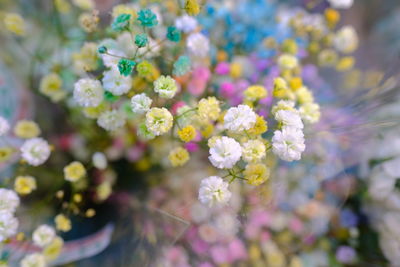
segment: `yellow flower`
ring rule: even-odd
[[[200,131],[201,135],[205,138],[208,138],[213,134],[214,130],[214,125],[210,123],[206,122],[208,123],[204,123],[200,124]]]
[[[289,84],[293,91],[295,91],[301,87],[303,86],[302,79],[301,77],[296,77],[292,78],[289,82]]]
[[[325,49],[321,51],[318,56],[318,63],[322,66],[326,67],[330,67],[335,66],[338,60],[338,55],[335,50],[331,49]]]
[[[170,161],[173,167],[181,166],[185,164],[190,158],[188,151],[184,148],[181,147],[177,147],[170,152],[168,158]]]
[[[301,104],[309,103],[314,102],[314,98],[312,93],[307,87],[303,86],[296,91],[296,95],[299,102]]]
[[[217,57],[216,55],[217,61],[221,62],[224,61],[226,61],[228,58],[228,54],[224,51],[223,50],[219,50],[217,53]]]
[[[354,67],[355,61],[353,57],[342,57],[338,62],[336,66],[336,70],[341,71],[346,71],[352,69]]]
[[[201,118],[206,119],[217,120],[219,116],[221,111],[220,106],[220,102],[214,97],[207,97],[209,98],[204,98],[199,101],[198,108],[198,113]]]
[[[46,259],[49,261],[55,260],[60,254],[63,247],[64,243],[63,239],[57,236],[56,236],[51,243],[44,248],[43,253]]]
[[[196,132],[195,128],[191,125],[189,125],[185,127],[178,131],[179,138],[184,142],[189,142],[193,140],[196,136]]]
[[[103,101],[99,106],[95,107],[87,107],[83,109],[83,112],[84,114],[87,118],[96,119],[105,111],[107,110],[107,106]]]
[[[127,14],[131,15],[131,20],[135,20],[137,16],[137,14],[136,10],[132,7],[128,5],[124,4],[121,4],[114,6],[112,10],[112,17],[115,18],[122,14]]]
[[[9,160],[13,152],[13,149],[8,147],[0,147],[0,163]]]
[[[282,54],[278,59],[278,64],[282,70],[291,70],[297,67],[299,63],[298,64],[298,59],[294,56],[290,54]]]
[[[79,17],[79,24],[82,29],[86,32],[91,33],[97,30],[97,27],[100,20],[98,15],[99,13],[99,11],[95,10],[91,12],[92,13],[88,12],[82,13]]]
[[[71,222],[69,218],[62,214],[60,214],[56,216],[55,219],[56,228],[61,231],[66,232],[70,231],[71,229]]]
[[[274,82],[273,95],[274,97],[279,98],[284,98],[287,92],[288,91],[289,91],[287,82],[282,78],[280,77],[276,78],[275,78]]]
[[[71,6],[68,1],[64,0],[54,0],[54,4],[58,12],[66,14],[64,13],[66,13],[70,12]]]
[[[145,158],[140,159],[135,165],[138,171],[142,171],[142,172],[146,171],[151,167],[151,163],[149,159],[145,157]]]
[[[86,210],[85,215],[86,217],[90,218],[95,216],[96,212],[94,209],[90,208],[91,209]]]
[[[329,27],[334,28],[337,23],[340,19],[340,13],[336,10],[331,8],[327,8],[324,13],[326,21]]]
[[[295,40],[291,39],[287,39],[283,42],[282,47],[282,51],[286,53],[292,54],[293,55],[297,54],[298,50],[297,44]]]
[[[208,140],[207,144],[209,148],[210,148],[214,146],[217,140],[221,138],[221,136],[214,136],[209,139]]]
[[[242,74],[242,65],[239,63],[232,63],[230,66],[230,74],[232,78],[239,78]]]
[[[200,6],[197,0],[186,0],[184,9],[185,9],[189,16],[195,16],[199,14],[200,12]]]
[[[43,77],[40,83],[39,91],[44,95],[50,98],[53,102],[57,102],[61,100],[66,96],[66,92],[62,90],[62,81],[59,75],[55,73],[51,73]]]
[[[244,92],[245,97],[247,100],[254,101],[267,97],[267,91],[264,86],[258,85],[255,85],[248,87]]]
[[[309,42],[311,43],[309,44],[307,50],[308,48],[308,50],[311,54],[315,54],[320,50],[320,46],[318,42],[314,41],[313,42]]]
[[[4,18],[4,23],[7,30],[17,35],[21,36],[25,35],[26,29],[25,21],[24,20],[19,14],[13,13],[7,13]]]
[[[249,129],[248,133],[254,135],[260,135],[266,132],[268,129],[267,123],[262,116],[257,115],[256,122],[254,126],[250,129]]]
[[[27,120],[20,120],[18,122],[14,128],[14,133],[17,137],[21,138],[28,139],[36,137],[40,135],[41,131],[39,127],[35,122]]]
[[[72,55],[75,72],[76,71],[79,73],[95,70],[98,66],[98,62],[97,45],[96,43],[88,42],[82,46],[80,52],[75,53]]]
[[[248,164],[245,169],[244,173],[244,177],[247,179],[247,183],[251,185],[258,186],[265,182],[269,177],[270,175],[270,170],[263,164]]]
[[[37,186],[35,178],[31,176],[17,176],[14,185],[14,189],[17,193],[21,195],[25,195],[29,194],[34,190],[38,187]]]
[[[79,161],[75,161],[64,167],[64,176],[67,181],[74,182],[78,181],[86,175],[86,171],[82,163],[78,162]]]
[[[104,182],[98,186],[96,190],[97,196],[100,201],[104,201],[105,200],[111,195],[112,191],[112,187],[110,182]]]

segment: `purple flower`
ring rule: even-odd
[[[348,264],[352,263],[355,259],[356,255],[355,251],[352,247],[346,246],[341,246],[337,249],[336,254],[336,258],[339,262],[343,263]]]

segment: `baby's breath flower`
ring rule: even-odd
[[[246,105],[240,105],[237,107],[231,107],[227,112],[224,117],[224,128],[235,132],[239,132],[241,131],[248,130],[254,126],[257,117],[253,110],[248,106]]]
[[[71,230],[71,223],[70,219],[63,214],[58,214],[55,218],[55,222],[57,230],[65,232],[67,232]]]
[[[44,248],[43,253],[46,259],[51,261],[56,259],[60,254],[64,243],[63,239],[57,236],[54,238],[53,238],[52,242]]]
[[[295,102],[290,100],[281,100],[277,102],[277,104],[272,107],[271,113],[275,116],[276,112],[280,110],[284,110],[295,111]]]
[[[127,14],[131,15],[131,18],[136,18],[136,12],[134,8],[128,5],[124,4],[120,4],[115,6],[114,6],[112,10],[112,16],[114,19],[120,15],[123,14]]]
[[[220,106],[220,102],[214,97],[207,97],[209,98],[204,98],[199,101],[198,108],[198,113],[201,118],[206,119],[217,120],[219,116],[221,111]]]
[[[0,214],[0,242],[2,242],[8,238],[13,236],[17,233],[17,229],[19,224],[18,221],[11,212],[7,211],[1,211]]]
[[[280,77],[277,78],[276,77],[274,81],[273,96],[278,98],[282,98],[286,96],[286,92],[289,90],[287,82],[282,78]]]
[[[107,105],[103,101],[99,106],[95,107],[87,107],[83,109],[83,112],[86,117],[92,119],[97,119],[103,112],[107,110]]]
[[[338,55],[336,51],[332,49],[325,49],[321,51],[318,56],[318,64],[325,67],[334,67],[337,63],[338,59]]]
[[[149,43],[148,38],[146,34],[137,34],[135,37],[135,44],[140,48],[144,47]]]
[[[224,136],[217,139],[214,144],[210,148],[210,154],[209,159],[212,164],[217,168],[224,169],[229,169],[233,167],[240,159],[242,154],[242,149],[239,143],[232,138]]]
[[[197,28],[198,23],[196,19],[192,17],[187,15],[183,15],[183,16],[177,18],[175,22],[175,24],[176,28],[177,28],[185,33],[189,33],[193,31]]]
[[[318,104],[314,103],[305,103],[305,104],[301,106],[299,110],[300,114],[300,115],[305,122],[310,123],[315,123],[319,121],[321,115],[320,111],[320,107]]]
[[[46,260],[43,254],[39,253],[33,253],[27,255],[21,260],[20,265],[22,267],[46,267],[47,265]]]
[[[167,98],[173,98],[176,93],[177,89],[177,85],[175,80],[169,76],[161,76],[155,81],[154,82],[154,91],[160,95],[160,97]]]
[[[138,17],[138,21],[139,21],[141,26],[148,27],[153,27],[158,25],[158,22],[156,14],[154,13],[149,9],[143,9],[145,10],[140,10],[137,15]]]
[[[129,92],[132,86],[132,81],[131,77],[126,77],[121,74],[115,69],[111,69],[105,72],[102,80],[104,89],[109,92],[110,92],[114,95],[119,96]]]
[[[41,138],[33,138],[25,141],[21,148],[20,148],[22,155],[21,155],[23,159],[33,166],[37,166],[42,164],[49,158],[50,154],[50,147],[46,140],[45,140]]]
[[[100,152],[95,152],[92,157],[92,160],[93,166],[97,168],[102,170],[106,168],[107,168],[107,159],[104,153]]]
[[[20,200],[18,196],[13,190],[2,188],[0,188],[0,213],[6,212],[13,213],[14,213],[16,209],[19,205],[20,204]]]
[[[13,153],[13,149],[8,147],[0,147],[0,163],[8,161]]]
[[[244,95],[247,100],[252,101],[256,101],[266,97],[267,95],[267,91],[264,86],[258,85],[254,85],[249,87],[244,91]]]
[[[289,83],[290,87],[293,91],[295,91],[303,86],[302,78],[300,77],[292,77],[294,78],[290,79]]]
[[[359,40],[357,34],[355,30],[352,26],[343,26],[336,34],[334,40],[334,45],[337,50],[343,53],[351,53],[355,51],[357,49]]]
[[[353,4],[354,0],[328,0],[328,1],[331,5],[333,8],[344,9],[350,8]]]
[[[5,17],[4,18],[4,23],[7,30],[17,35],[21,36],[25,35],[26,31],[26,27],[24,19],[18,14],[14,13],[6,13]]]
[[[176,27],[172,26],[171,26],[167,28],[167,39],[173,42],[179,42],[181,39],[181,33]]]
[[[214,130],[214,125],[211,123],[207,122],[205,123],[201,123],[199,127],[201,129],[199,129],[201,134],[204,138],[208,138],[213,134]]]
[[[353,57],[342,57],[338,62],[336,66],[336,70],[341,71],[341,72],[349,70],[353,68],[355,63],[355,61]]]
[[[106,67],[118,69],[118,64],[120,60],[120,58],[122,58],[126,57],[125,53],[119,50],[113,49],[109,49],[107,54],[101,54],[101,57],[103,61],[103,63]]]
[[[201,181],[198,198],[201,203],[211,207],[219,205],[226,205],[230,199],[232,195],[228,188],[229,184],[220,177],[216,176],[211,176],[206,178]]]
[[[98,200],[103,201],[107,199],[111,195],[112,191],[112,187],[110,182],[107,181],[102,183],[96,188],[96,195],[98,199]]]
[[[10,126],[8,122],[4,117],[0,116],[0,137],[6,135],[10,129]]]
[[[97,27],[100,19],[99,18],[99,11],[95,10],[94,9],[91,13],[89,12],[82,13],[79,17],[79,23],[82,29],[86,32],[91,33],[97,30]]]
[[[55,73],[51,73],[43,77],[40,83],[39,91],[44,95],[50,98],[52,102],[57,102],[61,100],[66,96],[66,92],[62,89],[62,81],[59,75]]]
[[[141,123],[143,124],[140,124],[137,130],[138,137],[143,140],[150,140],[155,138],[155,136],[147,127],[145,123]]]
[[[264,158],[266,155],[266,148],[264,144],[264,143],[259,140],[250,140],[243,144],[242,149],[242,158],[247,162],[257,162]]]
[[[82,163],[78,162],[79,161],[75,161],[71,163],[64,167],[63,172],[64,170],[64,176],[66,180],[71,182],[75,182],[85,177],[86,175],[86,170]]]
[[[143,61],[139,63],[136,68],[137,72],[140,77],[145,77],[150,75],[151,74],[154,67],[153,66],[150,62],[146,61]]]
[[[58,12],[65,14],[66,13],[70,12],[71,6],[68,1],[64,0],[54,0],[54,4]]]
[[[196,132],[195,128],[191,125],[189,125],[185,127],[178,131],[178,135],[180,139],[184,142],[189,142],[193,140],[196,136]]]
[[[172,166],[175,167],[184,165],[190,158],[188,151],[184,148],[180,147],[176,147],[169,153],[168,158],[171,163]]]
[[[174,75],[177,76],[182,76],[189,72],[191,68],[191,62],[189,57],[185,56],[180,56],[176,62],[175,60],[173,67],[174,67],[173,72]]]
[[[254,135],[260,135],[266,132],[268,129],[267,123],[262,116],[257,115],[256,121],[253,127],[249,129],[248,133]]]
[[[131,98],[131,103],[132,111],[135,113],[139,114],[143,114],[149,111],[152,103],[152,99],[148,97],[145,93],[141,93],[136,95]]]
[[[95,5],[95,2],[92,0],[72,0],[73,4],[80,8],[85,10],[89,10],[94,9]]]
[[[272,143],[273,152],[277,155],[283,160],[290,162],[294,160],[300,160],[302,152],[305,150],[304,140],[304,136],[303,132],[299,129],[294,128],[290,127],[285,127],[280,131],[275,131],[272,139]]]
[[[310,103],[314,102],[314,98],[311,89],[310,91],[307,87],[303,86],[304,87],[299,88],[296,92],[297,99],[300,104]]]
[[[281,69],[286,70],[291,70],[297,67],[299,63],[297,58],[294,56],[290,54],[283,54],[278,58],[277,62]]]
[[[100,81],[88,78],[84,78],[79,80],[75,83],[74,88],[73,96],[75,100],[80,106],[87,107],[95,107],[99,105],[102,101],[104,96],[103,97],[104,92],[102,87]]]
[[[304,126],[298,111],[296,110],[278,110],[275,115],[275,119],[283,126],[281,127],[292,127],[298,129],[303,129]]]
[[[146,125],[147,129],[157,136],[161,135],[167,132],[172,128],[173,122],[173,117],[169,111],[165,108],[151,108],[149,112],[147,112],[146,117]]]
[[[32,237],[34,244],[40,247],[44,247],[50,244],[56,236],[54,228],[47,225],[41,225],[34,231]]]
[[[120,111],[116,110],[109,110],[111,111],[106,111],[104,112],[99,116],[97,120],[97,124],[104,129],[108,131],[114,131],[124,126],[126,122],[126,117],[124,113]]]
[[[38,125],[34,121],[26,120],[21,120],[19,121],[18,121],[14,128],[14,133],[17,137],[21,138],[28,139],[36,137],[40,135],[41,131]]]
[[[27,195],[37,188],[36,180],[34,177],[30,176],[17,176],[14,183],[14,189],[18,194],[23,195]]]
[[[207,37],[200,33],[193,33],[188,36],[186,43],[188,49],[191,55],[195,56],[196,57],[202,58],[206,57],[209,53],[210,47],[209,40]]]
[[[118,32],[126,30],[130,29],[129,28],[129,27],[131,16],[130,14],[125,14],[125,13],[118,15],[113,21],[111,25],[111,26],[113,30]]]
[[[118,63],[118,69],[121,75],[125,76],[129,76],[132,72],[134,67],[136,64],[137,63],[132,60],[126,59],[120,59]]]
[[[245,179],[246,179],[248,184],[255,186],[258,186],[265,182],[269,177],[270,175],[270,170],[263,164],[258,164],[260,163],[256,164],[248,164],[245,169],[244,174]]]
[[[291,55],[296,55],[298,51],[298,49],[296,41],[292,39],[287,39],[283,42],[282,47],[282,51],[286,53],[293,54]]]
[[[193,16],[195,16],[199,14],[200,12],[200,6],[197,0],[186,0],[184,8],[188,15]]]
[[[91,71],[95,70],[98,66],[98,62],[97,45],[96,43],[86,42],[82,47],[80,51],[81,52],[73,53],[73,55],[72,55],[74,67],[75,71],[81,74],[87,71]]]

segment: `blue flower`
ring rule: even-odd
[[[191,62],[189,57],[187,56],[180,56],[177,61],[176,60],[173,66],[174,68],[173,70],[173,74],[176,76],[182,76],[189,72],[191,68]]]
[[[145,10],[140,10],[138,13],[138,21],[140,22],[141,26],[148,27],[153,27],[157,25],[158,25],[158,23],[157,16],[149,9],[143,9]]]
[[[146,34],[137,34],[135,37],[135,44],[140,48],[145,47],[148,43],[148,38]]]
[[[176,27],[172,26],[169,26],[167,30],[167,39],[173,42],[179,42],[181,39],[181,33]]]

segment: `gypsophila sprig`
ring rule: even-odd
[[[126,59],[120,59],[118,63],[118,69],[121,75],[125,76],[129,76],[132,72],[134,67],[136,64],[136,62],[132,60]]]
[[[149,9],[143,9],[145,10],[140,10],[137,15],[138,15],[138,21],[139,21],[141,26],[148,27],[153,27],[159,24],[158,23],[158,22],[156,14],[155,14]]]
[[[128,30],[131,17],[131,15],[129,14],[121,14],[115,18],[111,25],[112,29],[119,32],[124,30]]]

